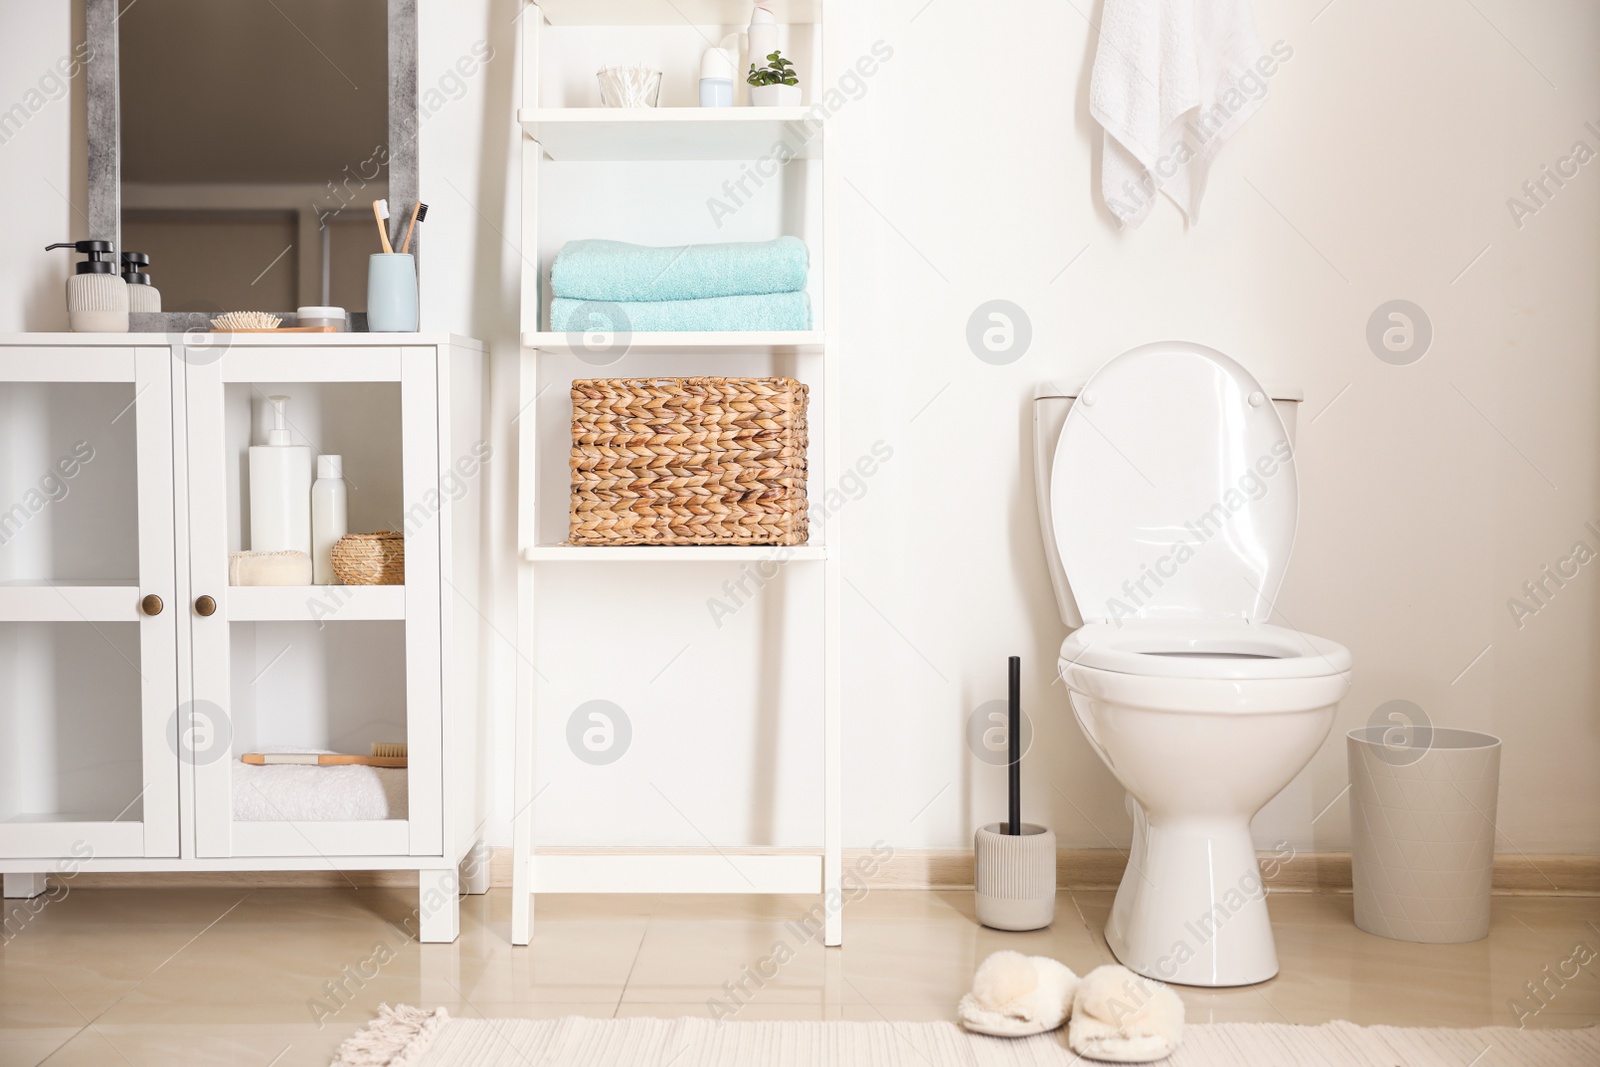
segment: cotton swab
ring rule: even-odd
[[[413,216],[407,231],[405,239],[400,250],[402,254],[408,253],[413,234],[417,223],[425,220],[428,210],[427,203],[418,202],[414,209]]]
[[[373,202],[373,209],[379,230],[382,247],[386,254],[393,254],[394,250],[387,233],[385,222],[390,216],[387,199],[378,199]]]

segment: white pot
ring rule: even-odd
[[[796,85],[773,84],[775,85],[750,86],[750,102],[752,106],[799,106],[801,102],[801,87]]]

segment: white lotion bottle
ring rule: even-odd
[[[347,487],[342,477],[342,457],[338,455],[321,455],[317,461],[317,478],[311,489],[311,510],[313,583],[319,585],[339,584],[332,567],[331,551],[337,541],[348,532]]]
[[[779,50],[778,29],[775,16],[770,8],[758,3],[754,8],[747,33],[747,62],[757,69],[765,68],[768,64],[768,56]],[[747,65],[740,80],[750,72]],[[748,86],[746,86],[746,97],[748,101]]]
[[[312,458],[310,446],[293,445],[285,414],[289,397],[280,395],[267,398],[272,411],[273,424],[267,435],[267,444],[249,447],[249,458],[251,551],[297,551],[311,554],[311,488]]]

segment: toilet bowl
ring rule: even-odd
[[[1269,622],[1293,541],[1298,505],[1291,432],[1297,394],[1263,387],[1232,359],[1203,345],[1171,341],[1137,348],[1111,361],[1080,387],[1042,386],[1034,404],[1041,518],[1062,618],[1071,628],[1057,663],[1075,718],[1092,747],[1126,790],[1135,835],[1106,932],[1107,944],[1125,966],[1150,978],[1198,986],[1239,986],[1271,979],[1279,968],[1249,821],[1308,763],[1329,733],[1336,708],[1349,686],[1351,654],[1337,643]]]

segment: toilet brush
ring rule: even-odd
[[[982,924],[996,929],[1016,931],[1031,930],[1049,926],[1053,919],[1056,887],[1056,842],[1054,834],[1043,826],[1023,823],[1021,816],[1021,660],[1013,655],[1008,662],[1008,821],[981,826],[975,833],[975,901],[977,917]]]

